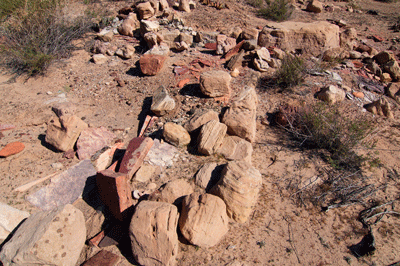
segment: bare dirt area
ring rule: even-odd
[[[321,101],[314,96],[322,87],[335,83],[331,76],[307,74],[301,84],[287,90],[267,85],[273,73],[256,71],[251,63],[240,68],[240,73],[231,80],[232,97],[228,100],[206,97],[200,93],[198,75],[208,70],[225,70],[225,59],[204,47],[194,46],[181,52],[174,52],[167,58],[161,71],[153,76],[142,75],[139,65],[139,59],[147,49],[144,42],[140,42],[134,37],[115,35],[110,45],[120,47],[127,43],[134,45],[136,50],[130,60],[111,55],[105,64],[94,64],[89,47],[94,44],[95,33],[90,33],[81,42],[82,49],[73,52],[72,57],[54,62],[42,77],[13,76],[8,69],[2,69],[0,76],[0,125],[14,125],[12,129],[0,131],[0,147],[17,140],[25,145],[23,152],[0,159],[0,202],[32,214],[41,210],[26,201],[27,196],[49,184],[50,179],[21,193],[14,190],[20,186],[43,177],[62,172],[80,162],[76,155],[70,160],[45,141],[47,123],[54,115],[51,108],[54,104],[68,101],[76,106],[76,114],[91,127],[104,127],[113,132],[126,148],[130,140],[138,135],[147,115],[152,115],[150,109],[151,97],[162,84],[178,104],[173,112],[158,119],[146,134],[156,139],[162,139],[162,129],[166,121],[184,125],[197,110],[210,109],[219,113],[232,105],[236,95],[246,86],[255,85],[258,97],[256,120],[256,137],[253,143],[252,164],[262,175],[262,184],[258,199],[246,223],[229,222],[229,231],[216,246],[205,248],[189,244],[180,234],[176,265],[400,265],[400,217],[394,213],[400,212],[400,110],[396,101],[385,96],[391,107],[394,119],[368,112],[364,109],[365,99],[350,97],[337,104],[340,111],[351,118],[362,118],[373,122],[373,127],[369,135],[356,148],[356,154],[375,157],[375,163],[365,162],[359,170],[345,173],[335,169],[319,155],[324,151],[303,148],[300,142],[291,138],[289,133],[270,119],[280,106],[287,103],[302,106],[310,106]],[[335,7],[331,12],[326,8],[320,13],[307,12],[305,3],[296,2],[291,21],[305,22],[342,20],[357,30],[357,40],[379,51],[392,50],[398,61],[400,54],[400,34],[389,28],[399,20],[400,2],[389,2],[367,0],[350,2],[324,1],[324,7]],[[256,16],[257,9],[242,1],[222,1],[228,7],[220,10],[210,5],[204,5],[196,1],[196,8],[189,13],[179,11],[186,25],[195,31],[228,33],[233,27],[262,29],[268,21]],[[222,165],[228,161],[219,155],[204,156],[197,152],[194,141],[187,147],[179,148],[172,166],[161,169],[161,173],[151,180],[158,188],[170,180],[181,179],[194,183],[196,173],[204,163],[213,162]],[[341,175],[345,178],[350,175],[362,176],[359,182],[351,184],[364,189],[368,184],[370,190],[354,191],[355,198],[340,206],[340,198],[332,203],[320,184],[332,177]],[[357,258],[351,247],[360,243],[369,232],[360,220],[362,211],[392,201],[378,210],[388,213],[369,219],[376,249],[369,254]],[[104,220],[102,208],[80,199],[73,204],[84,212],[89,239],[101,231]],[[80,4],[75,9],[107,10],[107,16],[117,16],[118,10],[131,4],[124,1],[99,1],[88,5]],[[335,62],[327,69],[340,75],[343,85],[357,89],[358,72]],[[137,265],[125,242],[103,248],[121,257],[119,265]],[[99,248],[86,245],[76,265],[81,264],[98,252]],[[178,75],[174,73],[176,66],[193,66],[199,59],[210,63],[197,65],[196,70]],[[131,182],[131,190],[148,190],[147,183]],[[369,96],[374,100],[378,100],[381,95],[370,91]],[[182,89],[177,86],[182,79],[190,79]],[[323,211],[323,207],[339,203],[339,206]],[[376,42],[372,36],[383,37],[383,42]],[[355,12],[346,11],[351,5]]]

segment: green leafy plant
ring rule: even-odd
[[[293,11],[293,7],[291,7],[288,1],[289,0],[275,0],[266,7],[264,8],[260,8],[258,15],[263,18],[279,22],[287,20],[291,17]]]
[[[278,69],[276,73],[276,83],[283,87],[290,87],[295,86],[300,84],[304,77],[306,73],[306,69],[304,61],[301,57],[291,55],[287,54],[281,62],[281,65]]]

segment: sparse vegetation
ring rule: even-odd
[[[247,3],[251,6],[258,8],[260,8],[263,4],[263,0],[247,0]]]
[[[263,8],[259,9],[258,15],[263,18],[279,22],[287,20],[291,17],[293,10],[288,1],[289,0],[276,0],[269,4],[268,3],[268,7]]]
[[[304,60],[300,57],[287,54],[282,61],[280,66],[276,73],[276,83],[282,87],[291,87],[300,84],[304,77],[306,72],[305,73],[306,68],[305,67]]]
[[[52,60],[68,56],[74,47],[70,42],[80,37],[89,30],[89,24],[86,19],[82,18],[71,21],[67,21],[63,16],[61,10],[63,6],[62,0],[48,0],[42,1],[26,0],[22,6],[15,5],[9,8],[8,17],[1,25],[0,30],[3,36],[0,46],[0,51],[5,61],[6,65],[13,69],[18,73],[26,72],[30,76],[43,73],[47,68]]]

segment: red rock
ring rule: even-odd
[[[362,63],[359,61],[352,61],[352,62],[356,68],[362,68],[364,66],[363,63]]]
[[[4,131],[12,129],[16,128],[14,127],[16,126],[9,124],[0,124],[0,131]]]
[[[167,57],[166,56],[151,54],[145,54],[139,59],[140,68],[143,74],[152,76],[157,74],[162,68]]]
[[[352,95],[358,98],[362,98],[360,99],[364,98],[364,93],[359,91],[355,91],[351,94],[354,94]]]
[[[102,201],[108,208],[115,218],[122,221],[125,216],[127,211],[133,204],[132,196],[132,192],[128,183],[126,174],[117,173],[111,170],[106,169],[97,173],[96,180],[99,194]]]
[[[7,157],[18,153],[22,151],[25,147],[25,146],[23,143],[19,142],[13,142],[8,144],[0,150],[0,157]]]
[[[375,42],[383,42],[385,39],[377,35],[374,35],[372,36]]]
[[[183,88],[190,80],[191,79],[187,78],[185,79],[184,79],[180,81],[179,82],[177,85],[178,88]]]
[[[228,61],[231,57],[237,54],[240,50],[242,46],[245,41],[246,40],[244,40],[240,42],[225,54],[224,58]]]
[[[95,236],[89,240],[89,245],[99,247],[99,244],[101,241],[105,236],[105,231],[103,230],[100,232]]]
[[[130,180],[143,163],[144,159],[152,146],[154,142],[151,138],[145,137],[147,138],[141,137],[137,137],[132,139],[129,143],[124,156],[121,163],[120,167],[119,172],[127,174],[129,180]]]
[[[101,250],[101,251],[91,258],[84,263],[83,266],[113,266],[118,264],[120,260],[120,257],[117,255],[111,252],[105,250]]]
[[[204,47],[207,49],[214,50],[218,49],[217,48],[217,43],[206,43]]]

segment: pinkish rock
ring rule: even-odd
[[[121,258],[117,255],[109,251],[105,250],[102,250],[85,262],[82,266],[114,266],[118,264],[120,262]]]
[[[77,153],[80,160],[88,159],[98,151],[104,147],[111,145],[112,140],[117,136],[104,127],[99,128],[88,128],[82,131],[76,144],[77,146]]]

